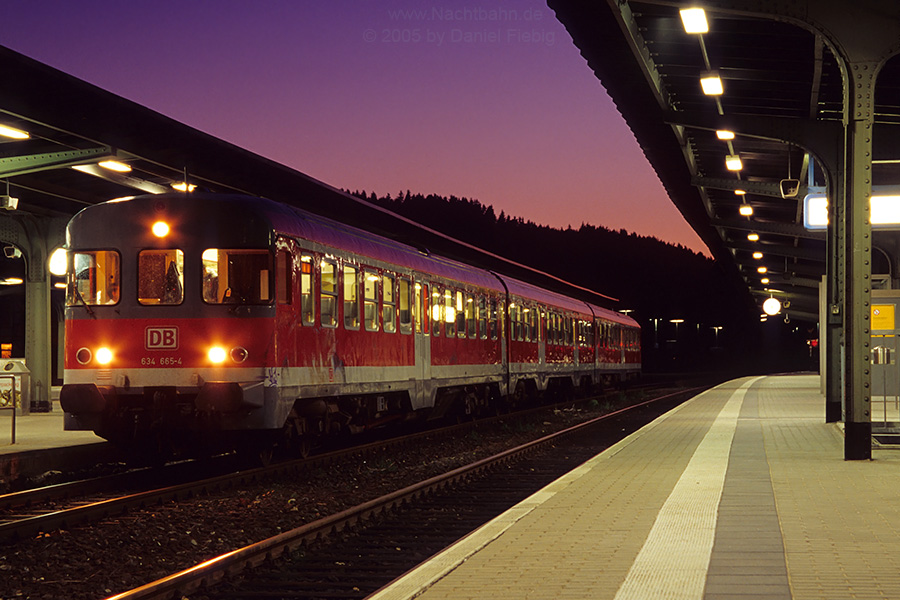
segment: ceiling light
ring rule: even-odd
[[[896,224],[900,222],[900,196],[894,195],[873,195],[870,199],[870,221],[872,225]]]
[[[709,29],[705,12],[703,8],[689,8],[679,10],[686,34],[698,34],[707,33]]]
[[[755,252],[752,254],[753,258],[758,260],[763,258],[763,253],[761,252]]]
[[[739,208],[739,215],[748,217],[753,215],[753,209],[751,205],[747,204],[742,204]]]
[[[760,279],[761,284],[766,285],[770,283],[770,279],[766,277]]]
[[[720,77],[716,74],[706,74],[700,81],[702,90],[705,95],[722,95],[724,92],[722,81]]]
[[[29,139],[30,137],[29,133],[15,128],[3,125],[0,125],[0,136],[2,136],[14,139]]]
[[[767,273],[767,267],[763,266],[761,266],[757,268],[757,272],[761,274],[763,274]]]
[[[773,316],[777,314],[781,311],[781,302],[773,297],[771,297],[763,302],[763,309],[766,314],[770,316]]]
[[[742,189],[737,189],[733,192],[737,195],[741,196],[746,195],[746,191]]]
[[[105,168],[105,169],[123,173],[129,172],[133,169],[128,165],[122,162],[111,160],[106,161],[102,161],[98,163],[99,166]]]
[[[717,130],[716,133],[718,140],[732,140],[735,138],[735,134],[733,131],[723,130]]]
[[[726,168],[730,171],[738,171],[742,170],[742,162],[739,155],[735,154],[731,154],[726,156]]]
[[[759,234],[755,233],[749,233],[747,236],[748,241],[754,241],[754,242],[759,240]]]
[[[193,184],[189,184],[185,182],[178,182],[171,185],[172,188],[178,191],[187,192],[192,192],[197,186]]]

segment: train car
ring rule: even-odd
[[[532,399],[540,393],[633,376],[641,369],[639,352],[625,352],[625,338],[639,340],[637,324],[630,318],[499,274],[448,259],[269,200],[242,196],[180,193],[116,200],[87,208],[73,217],[67,229],[69,272],[66,313],[65,372],[60,398],[67,430],[88,429],[123,446],[177,449],[231,447],[240,443],[297,445],[303,451],[322,435],[356,432],[419,416],[432,418],[497,410],[503,403]]]

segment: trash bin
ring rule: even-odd
[[[16,409],[17,414],[27,414],[31,411],[42,412],[48,412],[51,407],[34,407],[31,402],[31,389],[30,372],[25,363],[25,359],[0,359],[0,375],[12,376],[12,380],[7,377],[0,378],[0,407],[12,407],[12,386],[15,385],[18,402]]]

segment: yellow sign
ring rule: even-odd
[[[873,304],[871,308],[871,321],[873,330],[895,330],[895,304]]]

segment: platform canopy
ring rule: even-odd
[[[815,31],[809,2],[777,2],[734,1],[688,2],[616,0],[550,0],[550,5],[617,106],[676,206],[722,264],[744,282],[759,304],[773,294],[785,303],[787,315],[810,321],[818,321],[818,286],[826,270],[826,232],[804,228],[804,198],[811,192],[825,193],[828,167],[839,172],[845,107],[840,61],[836,60],[833,42]],[[900,120],[900,60],[889,60],[880,72],[874,92],[875,118],[872,170],[874,186],[900,184],[900,137],[893,135]],[[889,277],[896,269],[895,235],[876,233],[872,270],[877,283],[880,274]],[[704,5],[708,32],[688,34],[680,10]],[[868,0],[860,3],[883,15],[884,27],[897,27],[897,3]],[[855,3],[824,0],[814,8],[852,22]],[[717,75],[723,89],[717,96],[704,93],[700,79]],[[783,197],[781,182],[798,179],[797,195]],[[738,157],[743,166],[738,172],[725,166],[727,156]],[[863,45],[869,32],[865,26],[853,33]],[[719,131],[736,133],[734,139],[721,139]],[[752,215],[741,215],[741,205],[752,207]]]

